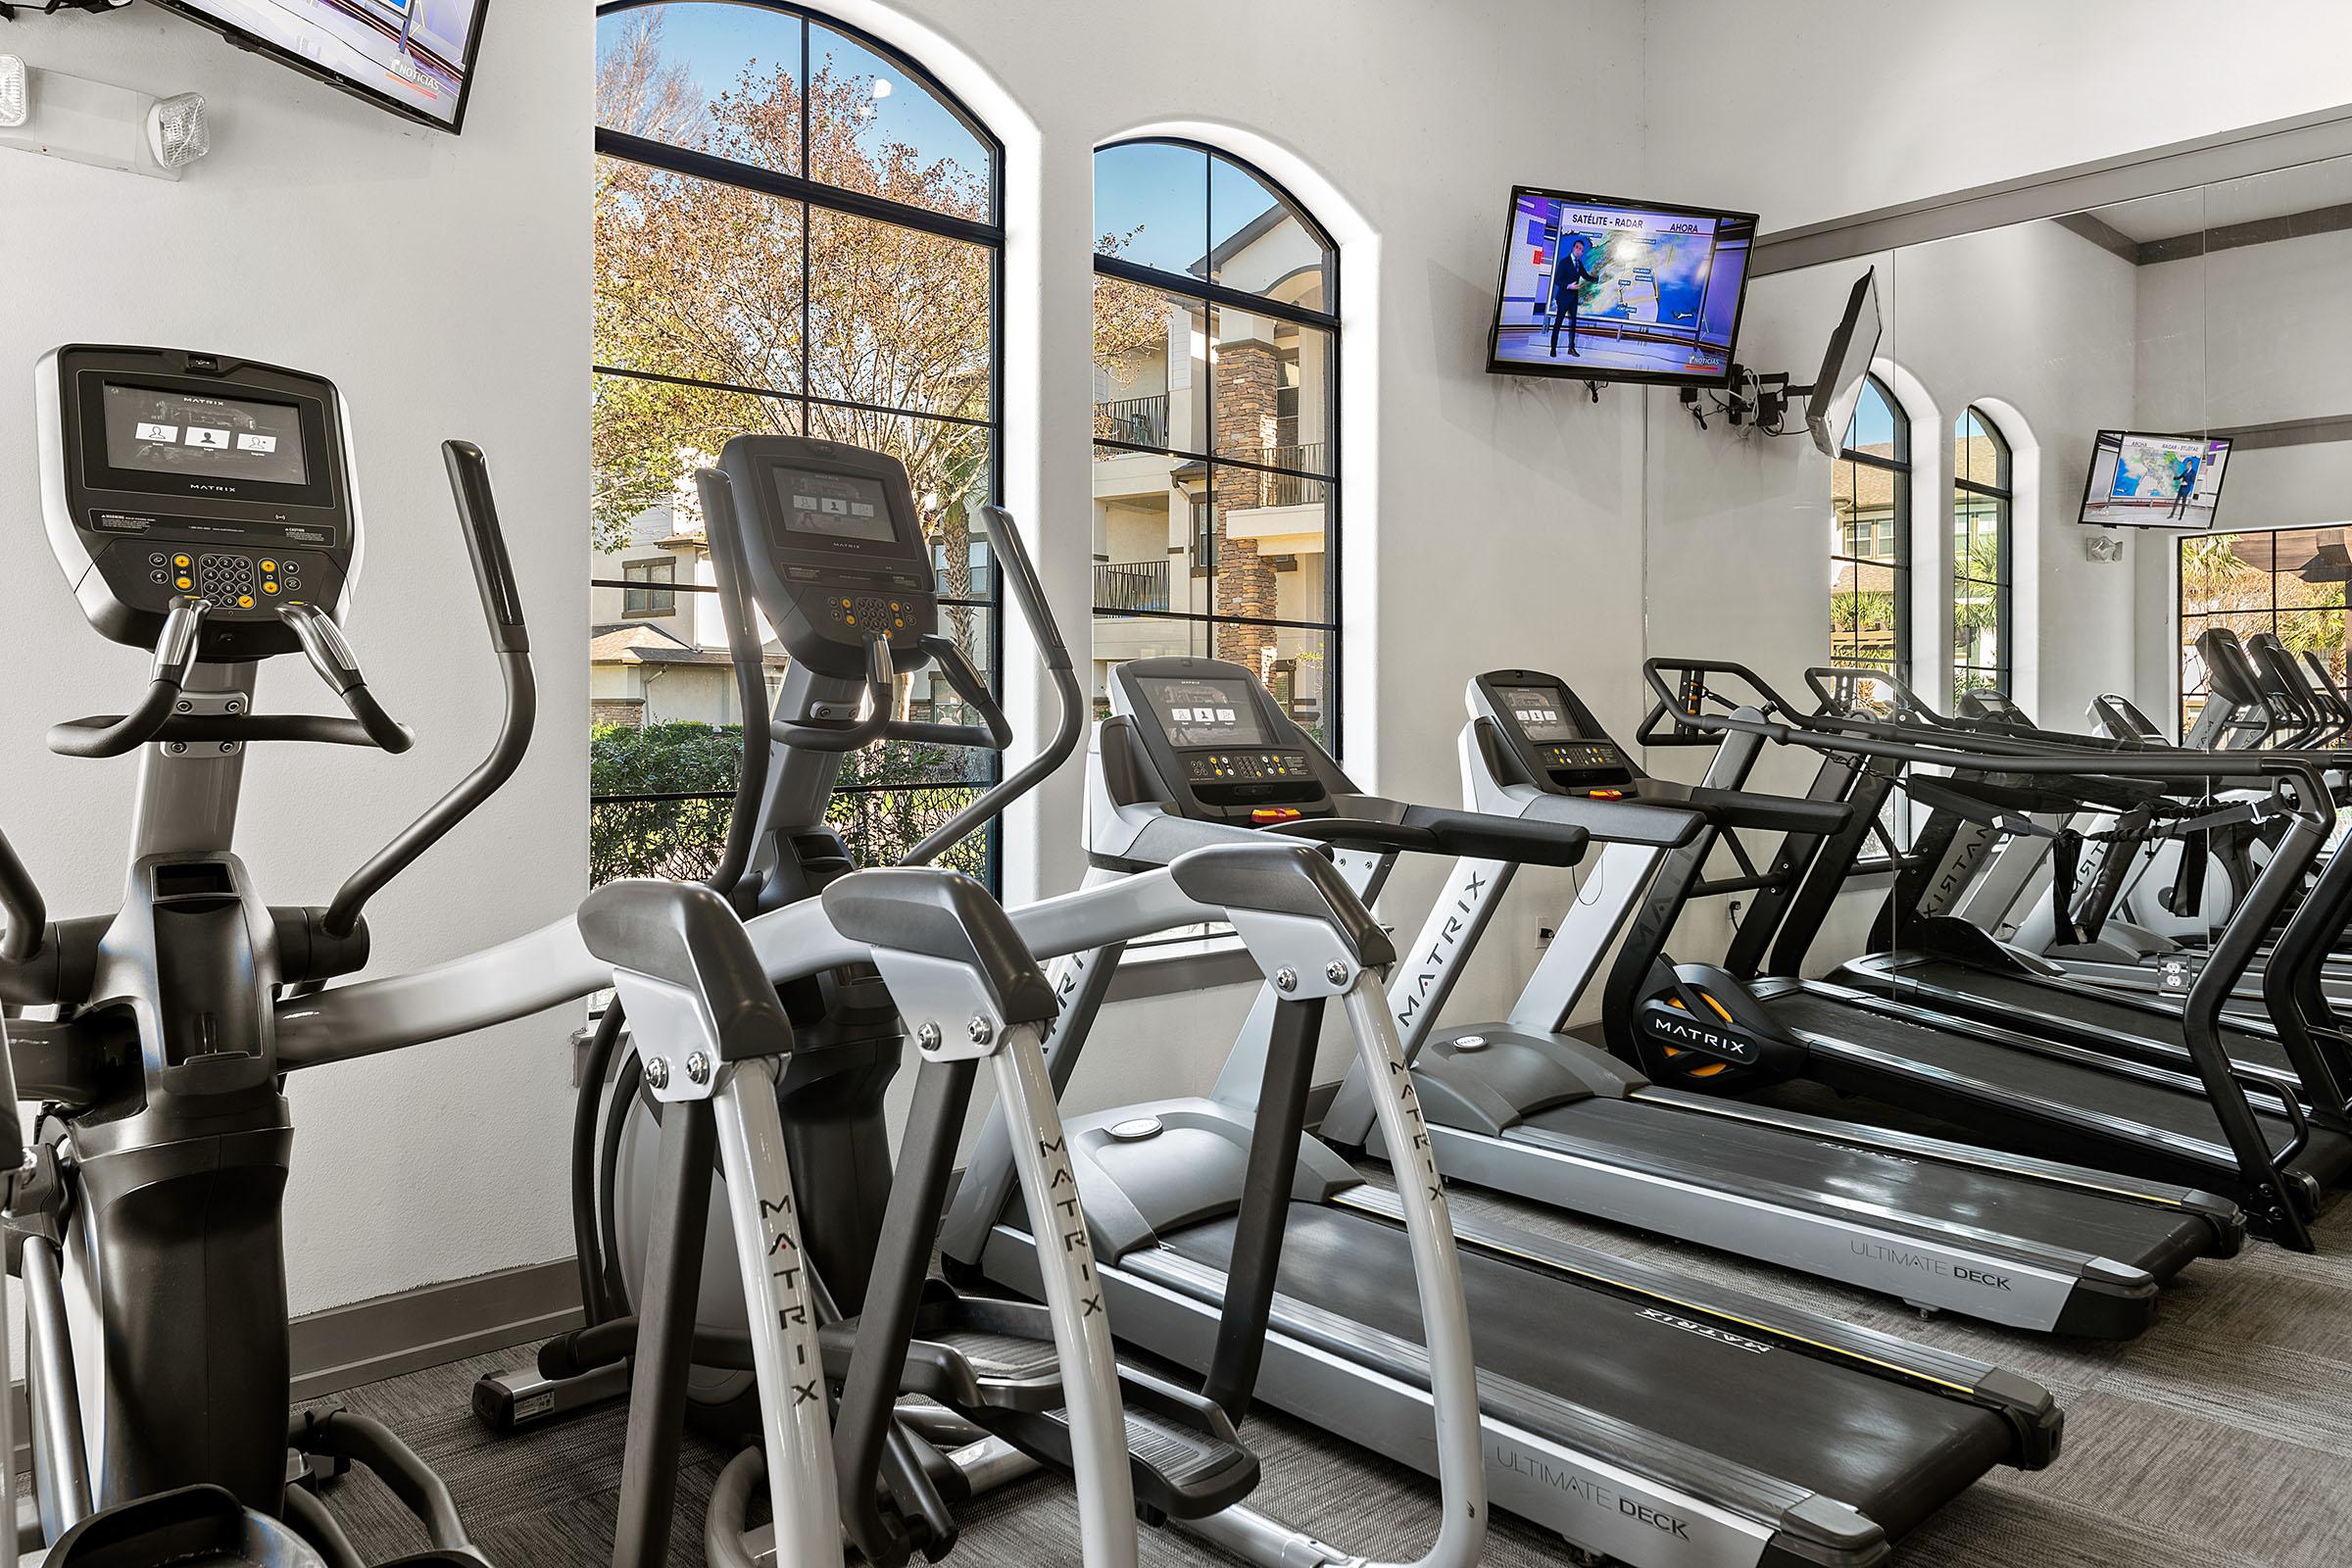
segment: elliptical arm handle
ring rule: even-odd
[[[155,737],[174,711],[200,647],[202,626],[212,608],[210,600],[184,596],[173,601],[158,638],[149,690],[135,710],[122,716],[91,716],[62,722],[52,727],[46,739],[51,750],[59,755],[80,758],[110,758],[128,754]]]
[[[46,904],[33,878],[4,835],[0,835],[0,914],[6,914],[6,929],[0,933],[0,962],[19,965],[29,961],[41,947],[46,927]]]
[[[476,444],[454,438],[443,443],[444,460],[460,520],[465,529],[469,556],[495,647],[502,653],[529,653],[528,629],[498,514],[486,460]]]
[[[761,717],[771,718],[763,674],[763,647],[733,495],[733,480],[721,469],[704,466],[696,474],[715,581],[743,719],[743,753],[730,820],[718,864],[706,881],[730,903],[749,863],[771,760],[769,739],[756,728]]]
[[[497,651],[506,693],[501,727],[490,752],[474,769],[351,876],[337,893],[320,924],[329,935],[343,938],[356,929],[365,903],[455,827],[511,777],[525,754],[536,720],[536,689],[527,630],[505,549],[486,466],[478,449],[468,443],[450,441],[443,446],[456,503],[463,523],[491,639]],[[354,715],[367,719],[354,705]]]
[[[1026,545],[1010,515],[1002,508],[987,506],[979,514],[990,547],[1005,575],[1015,605],[1038,647],[1040,659],[1054,688],[1058,715],[1054,737],[1037,756],[943,822],[907,853],[901,864],[922,865],[998,814],[1009,804],[1032,790],[1072,756],[1084,735],[1087,710],[1067,648],[1048,604]]]

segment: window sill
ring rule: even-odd
[[[1236,934],[1228,931],[1196,940],[1158,944],[1139,952],[1131,949],[1122,956],[1106,1000],[1114,1002],[1142,1000],[1260,981],[1262,973]]]

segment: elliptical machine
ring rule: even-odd
[[[1081,1359],[1057,1342],[1072,1322],[1101,1328],[1083,1234],[1070,1247],[1081,1267],[1047,1290],[1047,1304],[967,1298],[927,1273],[957,1139],[982,1062],[994,1068],[1000,1102],[1027,1128],[1024,1190],[1044,1196],[1071,1179],[1036,1032],[935,1023],[937,982],[904,959],[862,955],[781,987],[794,1044],[773,1091],[795,1187],[824,1199],[801,1208],[801,1236],[828,1380],[841,1390],[834,1436],[843,1526],[853,1545],[876,1564],[944,1554],[956,1539],[958,1510],[976,1489],[1044,1464],[1074,1473],[1089,1514],[1214,1512],[1250,1490],[1258,1468],[1217,1406],[1125,1368],[1112,1386],[1125,1431],[1088,1431],[1074,1395]],[[742,435],[697,478],[744,711],[764,708],[761,614],[791,662],[766,735],[749,743],[727,840],[709,887],[746,917],[848,899],[854,886],[907,873],[861,871],[826,815],[846,754],[879,740],[1004,752],[1012,727],[956,643],[938,630],[937,587],[908,479],[894,459],[820,440]],[[622,1006],[607,1008],[586,1064],[573,1133],[574,1219],[586,1325],[542,1346],[534,1369],[483,1378],[473,1407],[494,1428],[525,1426],[618,1392],[650,1277],[671,1272],[646,1227],[672,1214],[679,1192],[667,1063],[622,1036]],[[688,1401],[699,1424],[732,1440],[757,1436],[774,1403],[746,1377],[744,1298],[727,1284],[741,1249],[713,1222],[700,1254],[707,1273],[690,1372],[657,1389],[637,1366],[631,1411],[650,1396]],[[1059,732],[1042,753],[939,824],[906,858],[920,865],[991,819],[1072,754],[1084,722],[1078,684],[1019,536],[1004,513],[988,508],[981,524],[1061,700]],[[766,1460],[747,1446],[722,1476],[705,1541],[714,1561],[744,1560],[741,1504]],[[894,1171],[882,1102],[911,1033],[921,1062],[902,1157]],[[976,722],[899,717],[899,677],[928,668]],[[1100,1507],[1103,1469],[1117,1470],[1119,1507]],[[901,1413],[901,1394],[924,1395],[936,1408]],[[1043,1012],[1020,1022],[1050,1022],[1054,998],[1038,975]]]
[[[414,736],[376,702],[340,628],[359,573],[363,537],[345,407],[334,384],[315,374],[221,356],[153,348],[70,346],[43,358],[36,382],[46,530],[87,618],[105,637],[155,653],[149,689],[129,712],[72,719],[49,731],[51,750],[79,759],[142,755],[129,869],[118,911],[53,922],[24,864],[0,843],[0,996],[12,1090],[44,1105],[6,1197],[8,1263],[25,1290],[32,1473],[46,1562],[353,1565],[358,1554],[313,1491],[313,1465],[368,1464],[416,1511],[434,1549],[404,1564],[479,1562],[445,1486],[392,1432],[352,1412],[308,1412],[289,1423],[288,1307],[281,1223],[294,1134],[274,1027],[279,998],[362,967],[369,950],[363,906],[503,784],[524,752],[535,709],[527,635],[480,451],[459,440],[443,446],[484,619],[506,682],[506,717],[490,756],[441,801],[352,875],[325,908],[266,905],[231,847],[247,747],[270,741],[408,751]],[[299,651],[341,699],[348,716],[256,714],[251,702],[259,661]],[[289,1450],[305,1457],[303,1485],[288,1485]]]

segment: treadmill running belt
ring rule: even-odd
[[[2050,985],[2023,976],[1955,961],[1906,958],[1898,969],[1900,979],[1966,993],[2011,1010],[2051,1014],[2081,1028],[2112,1035],[2131,1035],[2177,1047],[2183,1043],[2180,1009],[2160,1004],[2153,1009],[2134,1005],[2124,996],[2110,996],[2082,983]],[[2240,1063],[2276,1072],[2290,1071],[2284,1048],[2273,1037],[2224,1024],[2220,1038],[2230,1058]],[[1876,979],[1855,989],[1884,990]]]
[[[1714,1333],[1667,1306],[1575,1283],[1545,1270],[1462,1249],[1460,1261],[1479,1369],[1784,1479],[1857,1508],[1896,1540],[2012,1451],[2014,1439],[2003,1418],[1980,1406],[1782,1347]],[[1418,1345],[1423,1333],[1403,1229],[1368,1215],[1309,1202],[1293,1202],[1277,1281],[1278,1292]],[[1231,1253],[1236,1222],[1230,1215],[1164,1235],[1163,1244],[1190,1260],[1223,1270]]]
[[[1869,1012],[1820,993],[1792,991],[1773,994],[1765,1004],[1777,1021],[1798,1030],[1857,1044],[2061,1104],[2082,1107],[2227,1148],[2219,1123],[2203,1097],[2010,1047],[1964,1033]],[[2284,1119],[2256,1112],[2272,1150],[2284,1147],[2292,1134]],[[2096,1166],[2095,1156],[2082,1161]]]
[[[1668,1104],[1650,1103],[1632,1100],[1586,1099],[1550,1107],[1527,1117],[1524,1124],[1635,1166],[1698,1175],[1736,1194],[1767,1181],[1925,1219],[1954,1223],[2135,1266],[2163,1280],[2214,1249],[2214,1228],[2201,1217],[2152,1203],[2138,1203],[1948,1163],[1890,1154]]]

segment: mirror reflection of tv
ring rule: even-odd
[[[157,0],[161,5],[220,33],[239,47],[265,56],[405,117],[454,133],[461,131],[488,0]]]
[[[2212,528],[2232,441],[2226,437],[2103,430],[2097,435],[2079,520],[2082,524],[2105,527],[2150,527],[2191,532]]]
[[[1884,328],[1874,266],[1856,281],[1839,321],[1829,339],[1822,366],[1809,392],[1805,421],[1814,443],[1824,455],[1835,459],[1856,407]]]
[[[1518,186],[1511,193],[1488,365],[1490,372],[1702,387],[1729,386],[1757,220],[1751,215]]]

